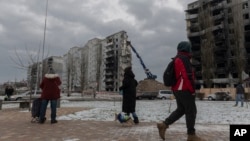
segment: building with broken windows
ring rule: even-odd
[[[250,0],[198,0],[189,4],[186,13],[186,19],[188,39],[189,39],[192,45],[193,57],[192,62],[194,66],[196,73],[196,79],[205,87],[231,87],[248,77],[250,73],[250,17],[249,19],[250,11]]]
[[[59,73],[62,83],[61,88],[62,92],[69,93],[73,91],[82,92],[83,90],[92,89],[99,91],[119,91],[119,88],[122,84],[123,77],[125,68],[132,65],[132,60],[131,49],[127,41],[128,37],[126,31],[120,31],[102,39],[94,38],[90,40],[84,45],[80,47],[75,46],[71,48],[68,52],[61,57],[54,57],[56,56],[49,57],[43,60],[43,66],[41,62],[30,65],[27,74],[29,83],[35,85],[31,87],[34,89],[36,84],[39,85],[41,78],[45,74],[49,67],[53,67],[57,74]],[[42,67],[42,71],[40,70]]]
[[[28,66],[27,74],[27,78],[28,86],[29,86],[31,90],[39,89],[39,85],[42,80],[43,76],[47,73],[48,73],[49,68],[51,68],[51,66],[54,70],[59,76],[61,79],[63,76],[63,67],[64,61],[63,63],[63,58],[59,56],[52,56],[45,58],[42,62],[38,62]]]
[[[63,80],[62,90],[66,91],[80,91],[90,89],[94,89],[100,91],[118,91],[121,85],[125,68],[131,65],[132,58],[131,51],[130,47],[127,45],[127,41],[128,37],[125,31],[121,31],[112,35],[105,37],[107,38],[101,39],[95,38],[90,40],[82,47],[74,47],[70,49],[68,53],[64,55]]]

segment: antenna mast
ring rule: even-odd
[[[41,78],[42,80],[43,72],[43,66],[44,52],[45,45],[46,33],[46,28],[47,18],[48,4],[48,0],[47,0],[46,5],[46,11],[45,20],[44,33],[43,41],[42,54],[42,58],[41,63],[42,61],[41,68]]]

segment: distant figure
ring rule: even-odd
[[[240,81],[236,87],[236,105],[235,103],[234,107],[238,106],[238,102],[241,101],[241,107],[245,106],[244,105],[244,96],[245,92],[244,87],[243,87],[241,82]]]
[[[7,95],[7,100],[11,100],[10,99],[14,92],[14,90],[12,86],[6,86],[5,91],[6,97]]]
[[[44,123],[46,119],[45,114],[46,116],[46,111],[48,103],[50,100],[51,112],[51,124],[57,123],[56,116],[57,101],[60,97],[60,91],[59,86],[61,85],[61,81],[58,75],[59,74],[55,74],[54,70],[51,68],[50,67],[48,72],[43,79],[41,85],[40,83],[40,87],[42,90],[41,98],[42,100],[41,108],[40,112],[39,123],[43,124]]]
[[[129,116],[131,112],[134,120],[134,123],[137,124],[139,123],[139,120],[137,115],[135,111],[136,105],[136,88],[138,84],[134,77],[136,77],[135,76],[132,70],[132,67],[126,67],[124,71],[124,78],[122,82],[122,86],[118,89],[121,91],[123,91],[122,111],[123,112]]]
[[[172,124],[178,120],[184,115],[185,115],[187,131],[188,136],[188,140],[200,140],[200,139],[197,135],[196,137],[195,125],[197,110],[195,100],[195,93],[194,72],[190,61],[191,57],[191,45],[188,41],[183,41],[178,44],[177,49],[177,54],[174,61],[175,79],[176,77],[177,82],[171,86],[171,88],[173,92],[176,99],[177,109],[170,114],[165,120],[165,121],[161,123],[157,123],[157,127],[159,132],[160,137],[164,140],[165,140],[165,133],[167,128]]]

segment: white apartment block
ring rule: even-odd
[[[126,31],[121,31],[108,36],[103,39],[94,38],[90,40],[82,47],[73,47],[65,54],[61,57],[52,56],[43,60],[43,74],[45,73],[49,66],[52,66],[59,75],[62,81],[62,85],[61,88],[62,92],[69,93],[74,91],[81,92],[88,89],[94,89],[98,91],[119,91],[119,88],[122,84],[123,77],[125,68],[132,65],[131,61],[132,61],[131,49],[127,42],[128,37]],[[28,80],[32,83],[37,80],[31,80],[31,78],[36,78],[33,76],[37,74],[33,72],[37,69],[36,64],[33,64],[28,71]]]
[[[77,86],[78,90],[95,89],[99,91],[118,91],[120,86],[122,85],[122,81],[124,72],[124,70],[127,66],[131,66],[132,57],[130,48],[127,44],[127,39],[128,37],[125,31],[121,31],[111,35],[103,39],[94,38],[90,40],[82,47],[78,47],[74,51],[70,50],[67,54],[64,55],[65,66],[63,71],[65,74],[63,80],[63,88],[70,91],[76,91],[75,86]],[[70,81],[66,76],[73,76]],[[67,68],[75,69],[73,70],[64,70]],[[79,57],[69,57],[69,53],[72,56],[77,56]],[[72,61],[68,61],[72,58]],[[71,87],[65,87],[69,85]]]
[[[63,76],[63,64],[64,62],[62,57],[58,56],[52,56],[43,60],[43,63],[40,62],[36,63],[33,64],[28,67],[27,76],[27,80],[29,84],[28,86],[33,90],[35,89],[39,89],[40,82],[41,82],[45,74],[48,73],[48,68],[51,67],[54,69],[54,70],[59,76],[61,79]]]
[[[63,92],[72,91],[76,91],[80,89],[81,85],[81,59],[82,55],[81,52],[82,48],[78,47],[72,47],[68,52],[68,53],[63,56],[63,71],[62,69],[63,74],[61,80],[62,78],[62,90]]]

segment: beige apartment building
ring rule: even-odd
[[[187,30],[188,38],[192,44],[193,57],[192,62],[196,71],[196,77],[199,83],[201,83],[203,87],[225,87],[233,87],[237,83],[249,77],[250,71],[250,17],[249,19],[250,11],[250,0],[197,0],[189,4],[186,13],[186,18]]]

